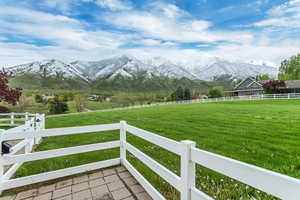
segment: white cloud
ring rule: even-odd
[[[146,46],[157,46],[168,47],[172,47],[178,45],[177,43],[170,41],[163,41],[152,39],[142,39],[142,40],[135,42],[138,44],[140,44]]]
[[[150,5],[153,9],[163,13],[163,15],[169,18],[177,18],[181,17],[188,16],[188,13],[185,11],[181,9],[175,5],[174,4],[170,4],[158,1],[154,1],[156,2],[152,2]]]
[[[276,6],[267,11],[268,16],[267,19],[254,23],[255,26],[262,27],[266,27],[270,26],[277,27],[288,27],[293,28],[300,27],[300,1],[298,0],[292,0],[290,1],[285,3],[278,6]]]
[[[56,45],[67,46],[71,48],[86,49],[90,49],[107,46],[117,47],[123,43],[131,37],[125,34],[121,34],[108,32],[99,30],[100,31],[86,31],[83,24],[79,21],[65,16],[48,14],[48,13],[41,12],[18,8],[7,7],[0,10],[0,25],[2,29],[0,29],[0,33],[2,32],[11,34],[30,37],[32,38],[46,40],[56,44]]]
[[[48,58],[53,58],[73,60],[88,58],[100,58],[105,55],[112,54],[119,51],[119,47],[132,39],[135,35],[121,34],[117,32],[109,32],[101,30],[89,31],[86,30],[84,24],[77,20],[69,17],[41,12],[21,8],[5,7],[0,8],[0,34],[4,33],[12,35],[17,38],[24,38],[24,41],[28,41],[32,40],[33,44],[35,40],[41,40],[52,44],[48,46],[42,46],[30,45],[23,43],[5,43],[0,41],[0,57],[2,64],[18,64],[31,61]]]
[[[64,13],[69,13],[71,10],[71,6],[72,2],[69,0],[43,0],[39,2],[42,7],[52,8],[53,9],[57,9],[63,12]]]
[[[109,9],[114,12],[105,11],[105,16],[99,16],[99,19],[103,19],[115,28],[125,29],[136,34],[128,34],[123,32],[107,31],[97,28],[92,31],[87,29],[88,23],[63,15],[58,15],[22,8],[2,6],[0,10],[0,32],[28,41],[32,39],[33,44],[17,43],[8,43],[4,37],[0,38],[0,65],[10,65],[50,58],[55,58],[67,61],[82,60],[98,60],[109,57],[124,54],[139,56],[162,56],[174,61],[201,63],[201,59],[208,57],[217,56],[226,59],[245,61],[258,60],[270,61],[278,65],[283,59],[300,52],[300,40],[284,40],[277,42],[270,36],[256,33],[255,38],[251,32],[243,31],[212,31],[213,23],[205,20],[196,20],[188,13],[171,4],[156,2],[150,4],[151,9],[147,11],[137,11],[122,1],[97,0],[98,5]],[[292,17],[289,23],[298,23],[295,19],[300,0],[293,0],[284,8],[274,8],[268,12],[268,20],[278,20],[274,21],[257,22],[257,26],[268,26],[268,24],[282,24],[286,22],[285,18],[288,14]],[[225,41],[215,49],[210,51],[198,49],[180,49],[180,44],[192,42],[217,43],[217,41]],[[71,2],[54,0],[48,7],[68,11],[70,4],[63,6],[64,2]],[[39,46],[34,44],[34,40],[42,40],[50,43],[50,46]],[[145,47],[125,48],[119,47],[128,44],[140,44]],[[97,2],[92,0],[74,0],[73,2]]]
[[[161,44],[162,43],[158,40],[150,39],[143,39],[145,40],[141,40],[136,43],[147,46],[156,46]]]
[[[146,37],[152,37],[156,39],[164,40],[168,40],[182,42],[213,42],[221,40],[229,41],[231,42],[246,43],[250,42],[253,38],[252,34],[245,32],[240,32],[210,31],[209,28],[212,24],[209,21],[199,20],[171,19],[166,17],[156,15],[150,12],[137,12],[131,11],[129,12],[115,13],[104,16],[104,19],[106,22],[123,29],[133,30],[137,31],[141,34]]]
[[[229,44],[231,45],[223,45],[219,46],[216,50],[209,51],[210,54],[220,57],[233,60],[248,61],[264,61],[273,63],[275,66],[279,67],[280,63],[285,59],[300,52],[300,40],[287,40],[275,43],[272,40],[268,41],[263,40],[256,43],[251,44],[239,45]]]
[[[112,10],[130,10],[131,8],[131,6],[127,3],[126,3],[121,0],[96,0],[95,3],[99,6],[104,8],[108,8]]]

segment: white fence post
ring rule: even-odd
[[[11,115],[11,119],[10,124],[13,125],[14,125],[14,113],[12,111]]]
[[[25,115],[25,121],[28,121],[29,117],[28,112],[26,112]]]
[[[196,178],[195,164],[191,159],[191,147],[195,147],[196,145],[196,143],[192,141],[186,140],[185,141],[181,141],[182,147],[183,152],[181,156],[181,181],[182,185],[181,190],[181,200],[191,200],[191,188],[195,186],[195,176]]]
[[[126,161],[126,144],[125,146],[126,140],[126,128],[127,124],[126,121],[120,121],[120,156],[121,164],[125,165],[124,164],[125,159]]]

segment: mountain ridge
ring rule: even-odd
[[[277,75],[277,69],[266,65],[261,65],[228,61],[220,59],[217,59],[206,66],[181,64],[175,63],[161,57],[157,57],[141,59],[124,55],[96,61],[76,61],[67,63],[54,59],[38,61],[5,68],[6,70],[11,71],[16,74],[20,74],[29,72],[32,73],[42,73],[46,71],[52,75],[62,75],[70,77],[78,77],[86,81],[89,81],[99,79],[112,79],[118,76],[126,77],[130,78],[135,77],[137,73],[144,72],[148,77],[155,76],[166,76],[172,78],[182,78],[184,77],[193,80],[197,79],[200,80],[210,81],[223,75],[228,75],[233,78],[244,78],[248,76],[254,76],[264,74],[274,77]]]

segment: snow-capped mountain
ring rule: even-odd
[[[70,64],[67,64],[61,61],[53,59],[49,60],[46,60],[33,62],[31,63],[18,65],[11,67],[6,68],[6,70],[13,72],[14,74],[35,73],[45,73],[48,75],[62,75],[66,77],[79,77],[85,80],[89,80],[83,74],[81,70],[74,66]]]
[[[223,60],[218,60],[218,61],[204,68],[198,68],[194,69],[194,72],[199,79],[206,80],[212,80],[215,78],[213,77],[218,77],[224,75],[229,75],[234,78],[245,78],[249,76],[264,75],[268,75],[272,77],[276,77],[277,73],[278,73],[276,68],[264,65],[260,65],[244,63],[236,63]]]
[[[244,78],[248,76],[253,76],[262,74],[266,74],[275,77],[277,73],[277,69],[276,68],[264,65],[234,62],[218,59],[211,60],[206,66],[202,63],[198,65],[194,63],[190,65],[186,63],[184,64],[175,63],[161,57],[157,57],[144,59],[126,56],[122,56],[118,57],[115,57],[98,61],[75,61],[68,64],[54,59],[35,62],[27,64],[19,65],[7,68],[9,70],[18,74],[27,72],[38,73],[42,73],[46,68],[46,71],[54,75],[62,72],[66,76],[79,77],[87,81],[90,80],[94,80],[98,78],[112,79],[118,76],[129,77],[134,77],[140,72],[145,72],[148,77],[161,75],[176,78],[180,78],[185,77],[191,79],[212,80],[216,77],[223,75],[229,75],[233,78]]]
[[[130,77],[134,77],[138,72],[145,71],[149,77],[154,75],[158,76],[162,75],[170,77],[185,77],[193,79],[198,79],[194,75],[183,67],[175,64],[169,61],[159,57],[157,57],[145,60],[141,60],[133,57],[123,56],[119,57],[116,57],[95,62],[87,62],[77,61],[70,63],[79,69],[81,69],[84,74],[90,79],[103,78],[113,78],[119,75],[119,76]]]

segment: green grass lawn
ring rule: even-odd
[[[226,156],[294,177],[300,178],[300,100],[261,100],[259,101],[242,101],[199,104],[189,104],[171,105],[111,112],[85,113],[76,115],[51,117],[46,120],[47,128],[65,127],[87,125],[114,123],[124,119],[130,124],[169,138],[179,141],[188,139],[196,142],[198,148]],[[253,197],[257,199],[276,199],[261,192],[197,165],[197,187],[218,200],[231,199],[249,199]],[[24,176],[111,158],[119,157],[119,149],[113,149],[99,152],[95,152],[25,163],[18,172],[16,176]],[[119,132],[101,132],[76,135],[45,138],[37,150],[39,151],[109,141],[118,140]],[[179,157],[145,141],[129,134],[128,141],[174,172],[179,174]],[[145,166],[134,159],[132,155],[128,155],[129,159],[146,178],[169,199],[178,199],[178,192],[166,183]]]

